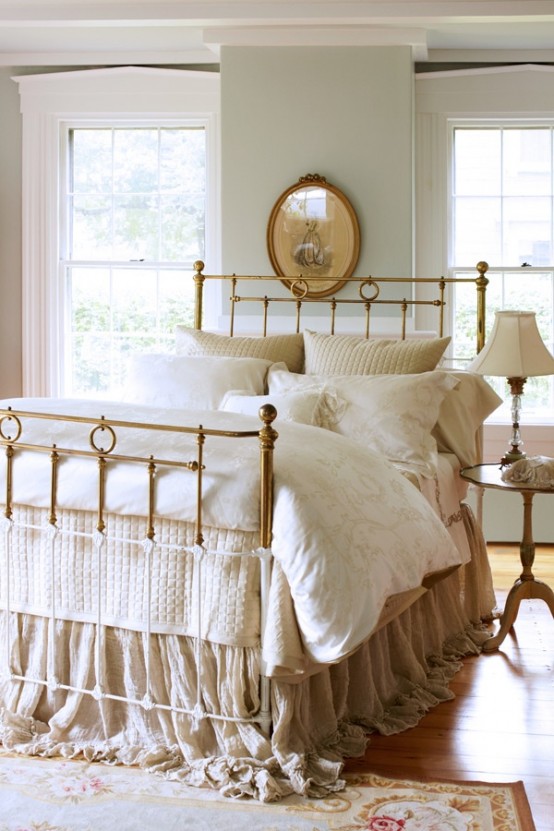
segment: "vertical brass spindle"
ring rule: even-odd
[[[148,508],[147,531],[146,535],[149,540],[153,541],[155,536],[154,519],[155,482],[156,466],[152,460],[153,458],[151,455],[150,460],[147,468],[148,472],[149,485],[148,490]]]
[[[408,305],[406,299],[404,298],[401,305],[402,317],[402,324],[401,339],[404,340],[406,339],[406,321],[407,311]]]
[[[98,504],[97,525],[96,527],[98,532],[102,533],[105,529],[104,515],[105,493],[105,488],[106,468],[107,464],[106,460],[103,456],[99,456],[98,461],[98,469],[99,473],[98,484]]]
[[[232,294],[230,298],[230,331],[229,329],[230,336],[234,336],[235,305],[239,298],[236,295],[237,278],[233,276],[231,286],[232,284]]]
[[[444,299],[445,289],[446,284],[444,278],[441,278],[439,282],[439,298],[440,302],[439,313],[439,337],[443,337],[444,329],[444,313],[445,303]]]
[[[13,496],[13,462],[14,450],[11,445],[6,445],[6,496],[4,513],[5,519],[11,519],[13,512],[13,506],[12,502]]]
[[[299,298],[296,302],[296,333],[297,335],[300,331],[300,324],[301,314],[302,302]]]
[[[369,340],[370,334],[370,318],[372,305],[369,301],[364,304],[365,312],[365,338]]]
[[[50,501],[50,508],[48,521],[51,526],[55,526],[57,522],[56,510],[57,500],[58,469],[59,455],[56,450],[56,446],[54,443],[53,449],[50,455],[51,465],[51,478]]]
[[[336,313],[337,303],[334,297],[330,303],[331,317],[331,334],[334,335],[335,333],[335,325]]]
[[[267,325],[268,313],[269,301],[266,295],[263,301],[263,336],[265,337],[267,334]]]
[[[202,532],[202,500],[203,496],[202,491],[203,453],[203,448],[205,441],[205,435],[201,431],[197,435],[197,445],[198,449],[197,458],[198,465],[197,474],[197,508],[196,523],[195,544],[202,546],[204,539]],[[202,430],[201,424],[198,431]]]

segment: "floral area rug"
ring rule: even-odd
[[[533,831],[534,827],[522,782],[502,784],[393,781],[369,774],[348,775],[345,791],[322,800],[290,797],[276,804],[262,804],[252,801],[232,801],[214,792],[196,789],[133,768],[115,767],[75,760],[44,759],[2,754],[0,758],[0,831],[174,831],[213,831],[224,828],[229,831],[426,831]]]

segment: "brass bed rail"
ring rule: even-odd
[[[353,286],[358,294],[354,297],[323,297],[309,296],[310,285],[315,285],[321,278],[301,275],[286,279],[289,294],[282,296],[239,294],[236,288],[243,282],[274,286],[285,284],[284,278],[274,275],[226,275],[204,274],[204,263],[200,259],[194,263],[195,300],[194,329],[202,329],[203,315],[203,292],[205,280],[215,280],[231,285],[229,335],[234,336],[236,304],[256,303],[261,306],[263,336],[267,336],[268,312],[270,304],[294,304],[296,314],[295,331],[300,333],[302,308],[314,304],[327,306],[330,313],[330,334],[335,334],[337,307],[353,305],[363,308],[365,322],[364,335],[369,339],[371,332],[371,313],[373,308],[381,306],[398,307],[400,311],[401,338],[405,340],[408,310],[421,306],[437,309],[437,335],[442,338],[444,332],[444,310],[446,305],[445,294],[447,286],[464,283],[476,285],[476,348],[478,353],[483,347],[485,339],[486,309],[486,291],[489,281],[486,275],[489,266],[484,260],[476,264],[477,277],[473,278],[441,278],[365,277],[351,277],[345,281],[344,287]],[[415,285],[432,285],[436,287],[435,297],[428,299],[383,297],[387,287],[393,284],[405,285],[412,290]]]

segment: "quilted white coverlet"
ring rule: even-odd
[[[461,562],[461,556],[440,519],[418,490],[384,458],[344,437],[319,428],[276,421],[279,436],[275,455],[274,568],[269,611],[269,633],[263,649],[270,673],[301,674],[313,663],[334,663],[353,651],[373,631],[387,597],[419,586],[424,575]],[[205,523],[216,527],[252,531],[258,526],[258,493],[259,447],[255,439],[218,439],[205,442]],[[251,429],[260,427],[258,419],[231,413],[164,410],[153,407],[128,407],[109,402],[23,399],[0,403],[18,409],[90,415],[149,423],[191,425],[222,429]],[[96,507],[95,462],[66,459],[60,465],[59,504],[68,510],[94,511]],[[164,472],[158,476],[156,510],[161,517],[189,522],[195,519],[194,476],[187,472]],[[47,457],[21,452],[14,463],[14,502],[48,507],[49,467]],[[107,510],[119,514],[144,515],[146,482],[136,476],[130,479],[128,465],[115,463],[108,475]],[[117,452],[158,454],[167,458],[177,449],[183,459],[194,458],[194,437],[161,434],[154,449],[147,430],[121,435]],[[24,435],[35,440],[47,428],[48,442],[67,447],[77,439],[84,448],[89,440],[81,425],[54,426],[37,420]],[[5,490],[3,469],[0,478],[1,499]]]

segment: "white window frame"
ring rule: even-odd
[[[63,133],[67,125],[111,119],[121,124],[143,120],[189,120],[205,125],[207,141],[206,271],[220,271],[220,160],[219,118],[220,104],[219,73],[142,67],[119,67],[106,69],[14,77],[19,86],[23,124],[22,149],[23,174],[22,191],[23,208],[22,227],[22,340],[23,396],[55,396],[60,394],[63,377],[63,353],[64,295],[60,265],[60,167],[63,162]],[[217,320],[219,312],[217,295],[206,304]]]

